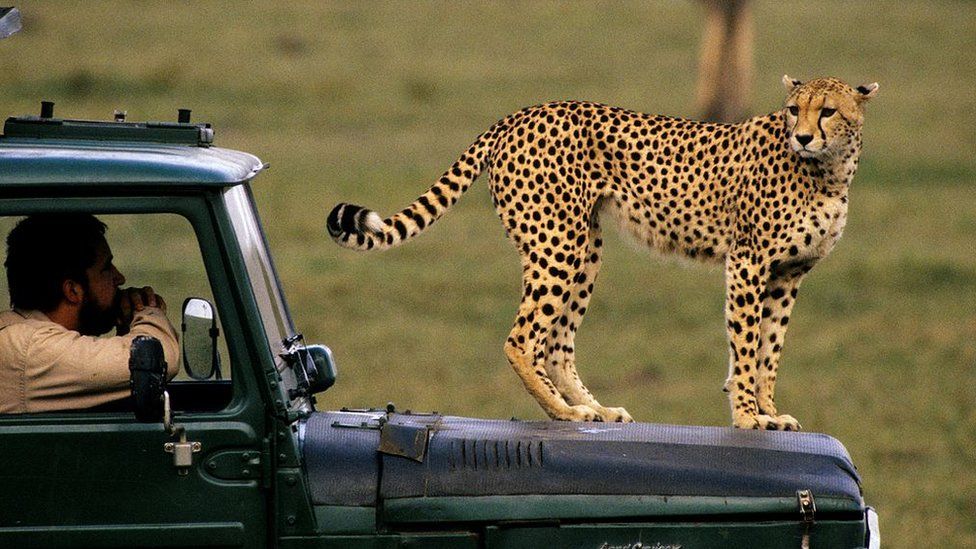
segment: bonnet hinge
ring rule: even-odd
[[[814,524],[816,509],[815,501],[812,492],[808,489],[804,490],[797,490],[796,494],[803,527],[803,533],[801,543],[801,549],[809,549],[810,545],[810,532]]]

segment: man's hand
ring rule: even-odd
[[[152,287],[147,286],[140,288],[128,288],[120,290],[120,306],[119,317],[117,323],[117,335],[124,335],[128,332],[135,313],[141,311],[147,307],[156,307],[161,309],[165,313],[167,309],[165,302],[161,295],[156,294]]]

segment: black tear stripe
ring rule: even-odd
[[[817,125],[819,131],[823,142],[824,148],[826,145],[826,134],[822,126],[823,117],[818,116]]]

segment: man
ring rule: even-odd
[[[5,263],[12,309],[0,314],[0,413],[26,413],[89,408],[127,397],[130,393],[128,362],[131,344],[135,337],[145,335],[157,338],[162,345],[170,379],[177,373],[179,350],[176,332],[167,318],[165,301],[149,287],[121,289],[126,279],[113,264],[113,256],[105,238],[106,225],[93,216],[85,214],[44,214],[31,216],[19,222],[7,237],[7,257]],[[97,338],[115,327],[117,336]]]

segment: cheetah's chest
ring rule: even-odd
[[[803,223],[804,235],[799,245],[801,251],[800,255],[813,259],[818,259],[827,256],[841,237],[847,221],[847,203],[846,196],[826,199],[810,211]]]

